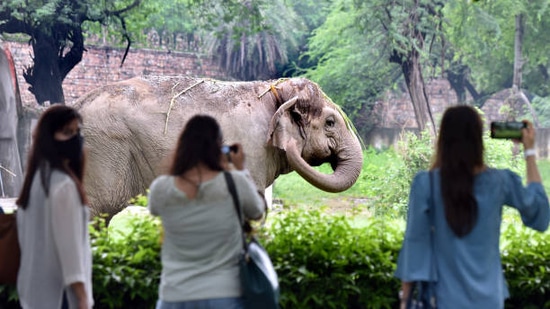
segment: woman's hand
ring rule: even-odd
[[[401,289],[399,293],[400,305],[399,309],[406,309],[407,303],[408,298],[412,288],[412,282],[406,282],[402,281]]]
[[[526,162],[526,173],[527,183],[541,183],[542,179],[536,163],[535,138],[535,130],[532,123],[527,120],[523,120],[524,124],[525,122],[527,127],[522,129],[522,136],[521,141],[523,145],[524,149],[524,153]]]
[[[523,121],[526,125],[526,127],[522,129],[522,135],[521,142],[524,146],[524,150],[531,149],[533,149],[535,145],[535,130],[532,123],[531,122],[527,120],[523,120]]]
[[[239,170],[243,170],[245,167],[245,157],[242,146],[240,143],[236,143],[232,145],[232,149],[234,147],[235,151],[231,151],[227,154],[228,158],[228,161],[234,165],[235,169]]]
[[[70,285],[71,288],[75,294],[77,298],[78,302],[78,309],[89,309],[88,300],[84,285],[85,284],[81,282],[77,282]]]

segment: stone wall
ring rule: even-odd
[[[169,51],[162,51],[142,49],[130,49],[124,63],[121,68],[122,59],[125,50],[120,48],[93,46],[86,46],[87,51],[83,55],[83,59],[68,75],[65,79],[63,85],[66,103],[70,103],[89,91],[99,86],[115,81],[125,80],[135,76],[152,74],[165,75],[184,75],[222,79],[227,79],[223,72],[212,59],[200,54]],[[33,94],[28,89],[29,85],[25,81],[23,77],[24,69],[32,64],[32,47],[26,43],[4,42],[3,46],[9,48],[14,57],[23,104],[29,106],[37,105]]]

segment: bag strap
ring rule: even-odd
[[[241,228],[241,233],[243,241],[243,249],[246,254],[248,247],[246,243],[246,238],[244,230],[244,225],[242,213],[240,205],[238,198],[238,193],[237,193],[235,184],[233,178],[229,172],[225,171],[223,171],[228,188],[228,189],[232,197],[234,206],[237,213],[237,215],[239,219],[239,224]]]

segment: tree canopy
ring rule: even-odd
[[[341,102],[349,113],[372,105],[386,90],[395,88],[397,84],[406,82],[405,75],[395,75],[396,66],[409,52],[418,52],[419,67],[424,76],[447,78],[459,97],[458,103],[466,103],[468,93],[473,100],[469,102],[480,106],[493,93],[511,87],[514,71],[514,53],[515,16],[523,13],[525,17],[525,33],[523,41],[523,79],[522,88],[526,90],[529,96],[548,96],[548,71],[549,59],[545,52],[549,39],[545,34],[548,27],[548,0],[488,0],[484,1],[456,0],[439,1],[431,0],[409,0],[405,1],[383,0],[362,1],[344,0],[334,0],[325,23],[315,30],[309,42],[307,55],[316,61],[314,66],[307,70],[307,75],[320,83],[330,96]],[[418,18],[415,24],[408,23],[414,15]],[[544,100],[538,99],[536,105],[540,106]]]
[[[62,82],[69,72],[81,61],[84,50],[84,41],[83,24],[87,22],[105,23],[109,21],[118,23],[123,34],[129,41],[130,37],[126,30],[125,14],[140,5],[141,0],[91,2],[83,0],[60,0],[52,1],[32,0],[28,1],[12,0],[3,0],[0,4],[0,33],[17,34],[27,35],[34,51],[33,64],[24,71],[24,78],[30,86],[29,90],[34,94],[39,104],[46,102],[55,103],[64,103]]]

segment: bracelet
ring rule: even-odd
[[[536,156],[537,153],[535,149],[533,148],[528,149],[524,150],[524,157],[526,158],[530,156]]]

